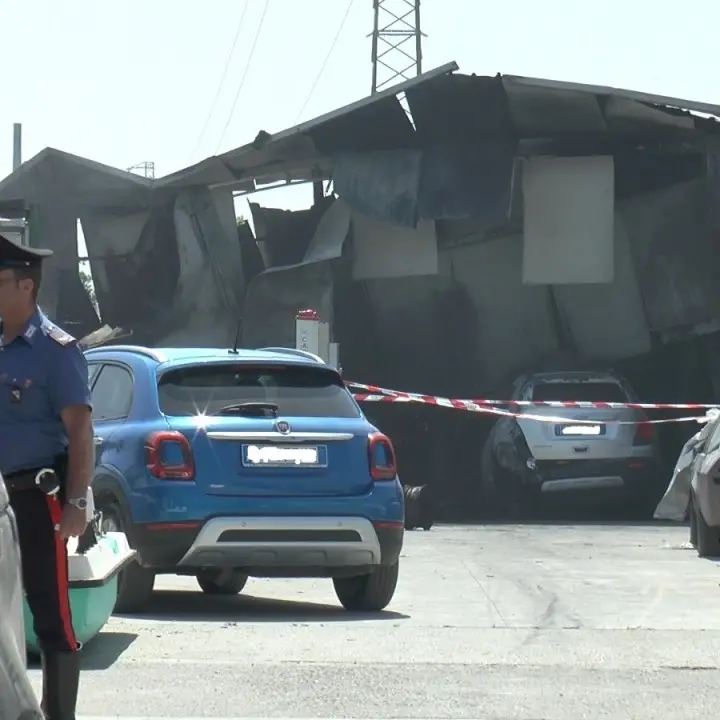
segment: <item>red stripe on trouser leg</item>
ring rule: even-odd
[[[69,586],[68,559],[66,541],[58,532],[54,531],[55,541],[55,558],[59,613],[66,638],[70,647],[77,648],[78,644],[74,632],[69,597]],[[56,495],[47,495],[47,500],[53,529],[60,524],[62,517],[62,507]]]

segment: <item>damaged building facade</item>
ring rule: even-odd
[[[99,323],[77,275],[77,219],[82,223],[102,322],[128,329],[138,344],[230,346],[240,321],[242,346],[293,345],[296,310],[312,306],[330,325],[346,378],[391,388],[445,396],[507,398],[513,378],[526,371],[615,367],[626,375],[644,400],[663,402],[715,401],[720,393],[720,365],[717,360],[720,294],[713,270],[718,266],[717,147],[719,108],[626,91],[510,76],[482,77],[460,74],[453,63],[277,135],[260,132],[253,143],[158,180],[145,179],[48,148],[0,183],[0,217],[29,217],[29,242],[56,250],[41,300],[49,315],[89,332]],[[477,495],[482,445],[493,418],[423,405],[368,404],[364,410],[396,441],[402,476],[413,484],[432,482],[447,507],[471,507]],[[253,225],[236,223],[233,196],[283,184],[315,182],[315,205],[299,212],[273,210],[252,202]],[[665,426],[669,460],[691,429]]]

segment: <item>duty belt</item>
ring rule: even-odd
[[[19,492],[37,489],[47,495],[54,495],[58,493],[60,489],[60,481],[56,472],[53,468],[41,467],[42,468],[23,469],[9,473],[3,477],[6,486],[9,492]]]

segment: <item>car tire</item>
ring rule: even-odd
[[[694,504],[694,513],[697,530],[697,544],[696,546],[699,557],[720,557],[720,528],[711,527],[707,525],[697,504]]]
[[[399,571],[399,562],[386,566],[377,566],[371,573],[359,576],[350,577],[332,578],[336,594],[340,602],[346,610],[357,612],[376,612],[384,610],[392,600],[397,586]]]
[[[151,570],[143,567],[138,562],[132,562],[118,574],[118,594],[114,609],[114,614],[135,614],[144,611],[151,598],[154,589],[155,575]],[[102,513],[102,530],[108,532],[125,532],[122,520],[122,514],[118,505],[113,504],[101,504],[100,509]]]
[[[533,503],[526,495],[528,491],[521,487],[517,477],[507,470],[501,468],[495,459],[493,446],[489,438],[486,442],[482,452],[481,465],[481,487],[486,510],[490,510],[492,519],[504,522],[521,522],[529,517],[529,509]]]
[[[237,595],[242,591],[248,580],[248,576],[233,569],[222,569],[218,570],[204,570],[199,572],[196,577],[198,584],[203,592],[210,595]]]
[[[688,513],[689,519],[689,541],[693,548],[697,548],[698,542],[698,532],[697,519],[695,511],[695,506],[693,498],[691,496],[689,503]]]

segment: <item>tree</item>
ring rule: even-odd
[[[100,318],[99,306],[97,300],[94,283],[89,265],[90,264],[81,262],[79,268],[79,276],[82,284],[95,311],[96,315]]]
[[[94,305],[96,301],[94,285],[90,272],[81,269],[79,272],[81,282],[84,288],[87,293],[89,298]]]

